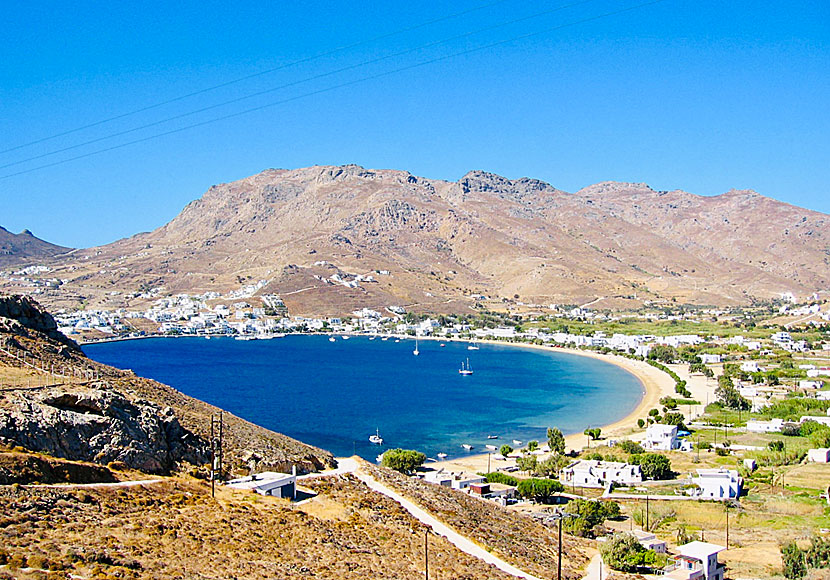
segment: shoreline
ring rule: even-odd
[[[606,440],[630,435],[639,430],[637,420],[644,417],[650,408],[660,407],[659,399],[665,396],[675,396],[674,381],[668,374],[644,362],[612,354],[603,354],[596,352],[566,347],[494,340],[466,339],[451,337],[417,337],[418,340],[426,340],[444,342],[473,342],[490,345],[514,347],[593,358],[616,366],[634,376],[640,383],[642,390],[639,401],[633,409],[623,417],[609,424],[597,426],[602,430],[602,438]],[[428,464],[434,467],[461,467],[469,469],[486,465],[490,454],[482,453],[464,456]],[[125,337],[116,337],[84,342],[80,345],[154,338],[203,338],[208,335],[152,335]],[[580,450],[589,444],[588,438],[582,433],[565,434],[566,449]],[[408,335],[351,333],[350,336],[390,336],[404,340],[412,340],[416,338]],[[344,333],[318,332],[289,333],[289,335],[327,335]],[[229,335],[209,335],[217,338]]]
[[[610,424],[597,426],[602,430],[601,436],[603,440],[618,438],[630,435],[637,431],[644,432],[637,425],[637,419],[645,417],[650,408],[660,407],[659,399],[665,396],[675,396],[674,381],[668,374],[644,362],[612,354],[601,354],[596,352],[558,346],[554,347],[534,344],[505,342],[492,340],[476,340],[482,344],[507,345],[540,350],[546,352],[558,352],[597,359],[617,366],[637,378],[643,389],[640,400],[633,410],[625,416]],[[496,467],[504,466],[506,462],[497,462],[494,466],[490,461],[490,454],[482,453],[425,464],[430,468],[451,471],[470,471],[477,473],[486,471],[488,465]],[[565,434],[566,451],[573,450],[579,451],[590,444],[587,437],[582,433]],[[597,441],[595,445],[604,445],[604,441]],[[508,459],[508,465],[515,464]],[[540,445],[547,442],[540,440]]]

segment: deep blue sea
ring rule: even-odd
[[[500,445],[514,440],[545,440],[547,426],[557,426],[566,434],[617,421],[636,407],[644,391],[640,382],[631,374],[610,363],[576,355],[509,346],[481,344],[479,350],[467,350],[468,343],[419,340],[419,356],[412,355],[416,341],[360,337],[330,342],[328,336],[291,335],[269,340],[238,341],[231,338],[157,338],[87,345],[82,348],[90,358],[170,385],[187,394],[223,408],[247,420],[333,452],[337,456],[357,454],[372,460],[382,449],[398,447],[417,449],[434,458],[439,451],[454,457],[469,453],[460,447],[465,443],[475,446],[471,453],[483,453],[485,443]],[[467,358],[475,374],[462,377],[457,371]],[[382,447],[370,444],[367,438],[377,430],[385,441]],[[487,435],[498,435],[499,439],[487,441]]]

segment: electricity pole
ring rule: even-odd
[[[429,530],[425,528],[424,543],[424,547],[425,569],[425,580],[428,580],[429,576],[428,559],[428,538]]]

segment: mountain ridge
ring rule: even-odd
[[[163,286],[168,293],[216,291],[225,292],[249,280],[271,280],[265,291],[286,295],[305,288],[304,296],[287,299],[290,312],[300,314],[344,314],[356,308],[401,305],[424,311],[467,310],[471,295],[483,294],[498,300],[575,304],[601,299],[604,307],[626,307],[647,301],[731,305],[772,298],[788,292],[804,296],[826,289],[830,243],[830,216],[771,199],[751,190],[733,190],[709,198],[680,190],[658,191],[643,183],[601,182],[570,193],[533,178],[511,179],[481,170],[472,170],[455,182],[422,178],[402,170],[377,170],[351,165],[267,170],[240,180],[214,185],[161,228],[102,246],[76,252],[51,262],[58,272],[73,267],[80,285],[69,282],[66,288],[104,305],[99,292],[108,287],[127,292],[138,287]],[[320,282],[333,267],[342,275],[387,271],[391,273],[354,289]]]

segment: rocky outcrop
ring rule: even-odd
[[[250,423],[160,383],[89,360],[78,347],[59,332],[53,318],[31,298],[16,296],[0,296],[0,367],[16,367],[15,374],[23,370],[30,376],[23,385],[4,385],[0,380],[0,442],[74,461],[87,461],[105,465],[113,461],[150,473],[166,473],[188,464],[203,465],[208,462],[211,418],[223,415],[225,467],[230,471],[238,468],[247,469],[247,460],[254,454],[262,467],[290,472],[294,466],[301,472],[316,471],[334,464],[333,456],[327,452]],[[64,375],[47,375],[47,369],[68,373]]]
[[[21,336],[30,336],[29,330],[45,335],[49,338],[68,346],[78,349],[77,344],[58,331],[57,325],[53,317],[31,297],[19,295],[0,295],[0,332]]]
[[[178,419],[169,407],[164,409],[148,401],[130,401],[120,393],[107,389],[104,383],[81,390],[68,390],[58,387],[37,391],[16,390],[6,394],[5,402],[10,408],[0,410],[0,440],[29,449],[45,452],[53,456],[74,460],[85,460],[103,464],[119,461],[130,467],[150,473],[168,473],[181,461],[201,465],[209,460],[208,443],[181,427]]]

